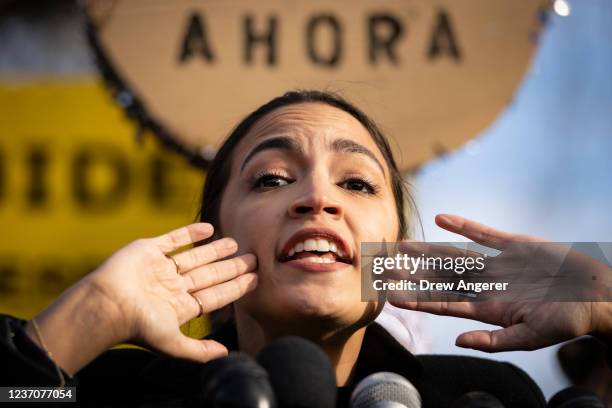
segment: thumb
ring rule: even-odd
[[[506,328],[491,331],[485,330],[480,330],[465,332],[458,336],[455,343],[457,347],[470,348],[487,352],[495,352],[519,350],[531,350],[541,347],[534,340],[534,334],[525,323],[520,323]]]
[[[229,353],[226,347],[217,341],[204,339],[196,339],[185,336],[179,331],[177,335],[175,336],[165,344],[161,345],[160,350],[161,351],[173,357],[187,359],[199,362],[206,362],[213,359],[225,356]]]

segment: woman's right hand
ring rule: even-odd
[[[225,238],[179,252],[183,247],[210,237],[214,233],[211,224],[196,223],[154,238],[137,240],[120,249],[94,271],[72,287],[36,318],[43,337],[58,363],[68,372],[75,372],[110,346],[127,340],[171,356],[199,361],[206,361],[227,354],[225,346],[211,340],[199,340],[187,337],[180,332],[179,326],[200,314],[200,302],[204,313],[218,309],[238,299],[257,286],[256,258],[252,253],[225,259],[237,252],[237,244],[232,238]],[[68,342],[54,341],[58,332],[68,336]],[[31,338],[39,341],[30,324],[26,329]]]

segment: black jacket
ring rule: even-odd
[[[457,398],[470,391],[485,391],[496,397],[507,407],[545,407],[545,400],[539,388],[524,371],[511,364],[473,357],[437,355],[412,355],[378,324],[372,324],[367,329],[355,371],[353,385],[338,388],[338,407],[348,406],[348,399],[354,385],[369,374],[382,371],[390,371],[402,375],[415,385],[421,395],[424,407],[449,407]],[[201,364],[163,356],[147,351],[135,349],[115,349],[105,352],[69,381],[69,385],[76,385],[78,406],[97,407],[129,406],[136,407],[191,407],[198,398]],[[58,379],[53,364],[47,357],[23,332],[24,321],[0,314],[0,359],[2,366],[0,377],[0,386],[57,385]],[[228,325],[208,337],[221,342],[231,350],[237,350],[237,337],[233,325]]]

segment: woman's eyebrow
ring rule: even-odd
[[[299,143],[295,140],[287,136],[280,136],[271,138],[265,140],[252,149],[245,159],[241,167],[241,172],[248,162],[257,154],[265,150],[272,149],[279,149],[286,150],[293,153],[301,153],[303,149]]]
[[[333,141],[330,147],[333,152],[340,153],[353,153],[362,154],[374,161],[381,170],[384,176],[386,177],[385,173],[384,168],[380,162],[376,157],[373,152],[364,146],[349,139],[340,138]]]

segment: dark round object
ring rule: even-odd
[[[268,372],[272,386],[275,392],[279,407],[286,408],[335,408],[337,391],[334,371],[327,356],[317,345],[310,341],[300,337],[290,336],[276,340],[263,349],[257,356],[257,360]]]
[[[210,361],[203,368],[200,375],[203,400],[203,406],[214,408],[276,408],[276,401],[266,370],[255,361],[244,353],[234,352],[225,357]]]
[[[604,404],[595,393],[582,387],[572,386],[560,391],[551,398],[547,406],[549,408],[605,408]]]

